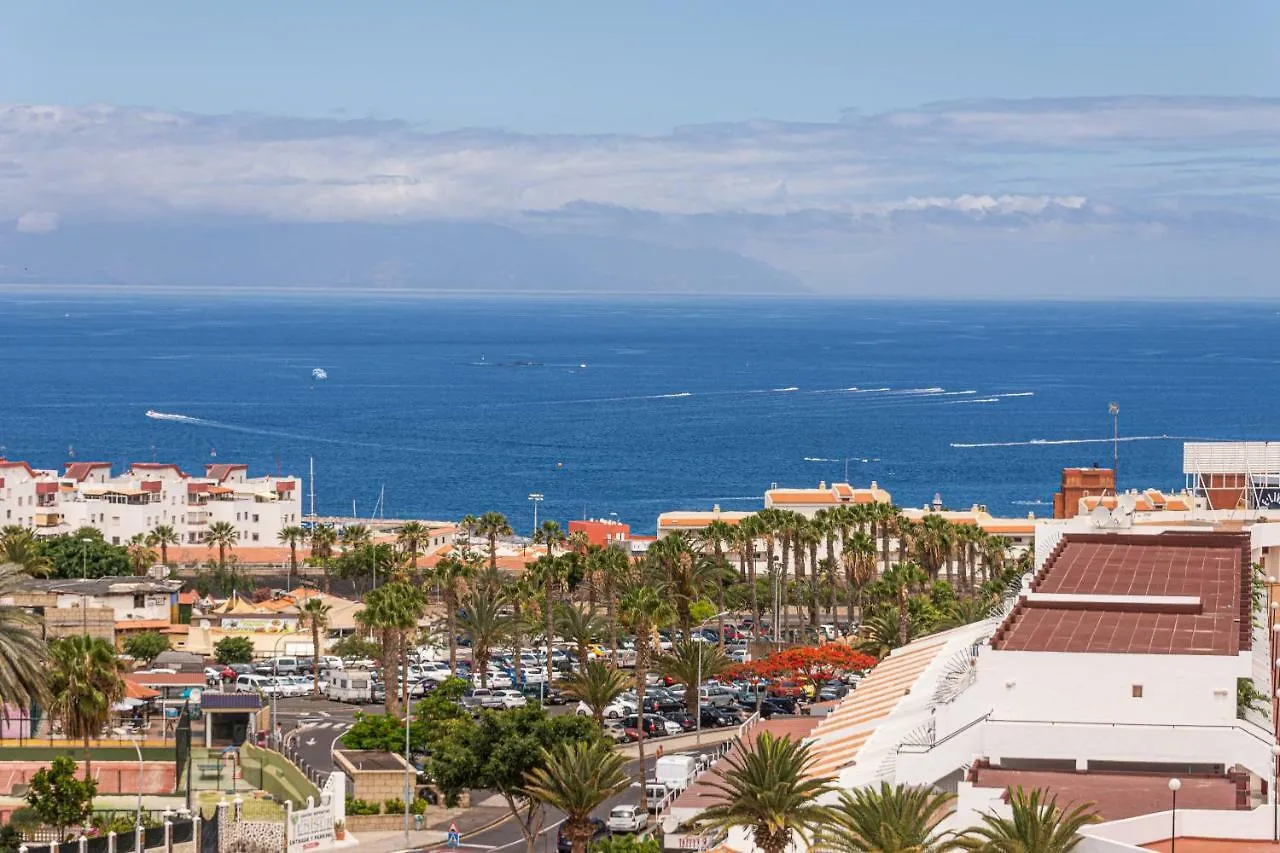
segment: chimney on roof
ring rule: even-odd
[[[825,489],[827,488],[825,480],[824,481],[820,481],[819,488],[820,489]]]
[[[871,482],[870,487],[873,491],[874,490],[878,489],[878,483],[874,480],[872,481]]]
[[[721,511],[719,504],[714,504],[713,507],[713,512],[718,513]]]

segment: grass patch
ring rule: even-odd
[[[285,817],[285,811],[282,805],[278,803],[241,794],[242,800],[242,818],[246,820],[254,820],[283,822]],[[210,818],[215,814],[218,805],[225,795],[217,791],[201,791],[199,795],[198,802],[200,811],[203,818]],[[228,803],[233,799],[227,796]]]

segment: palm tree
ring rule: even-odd
[[[337,534],[333,527],[326,525],[318,525],[312,527],[308,535],[310,542],[312,559],[320,559],[324,580],[324,589],[326,593],[331,592],[330,562],[334,553],[334,547],[337,541]]]
[[[929,576],[915,563],[897,563],[890,568],[878,582],[894,601],[898,609],[899,625],[899,644],[904,645],[910,640],[909,609],[910,596],[930,580]]]
[[[176,545],[180,543],[180,536],[172,526],[167,524],[161,524],[154,527],[147,536],[148,545],[160,548],[161,561],[165,566],[169,565],[167,550],[170,545]]]
[[[832,535],[827,531],[828,520],[824,517],[820,522],[816,517],[800,527],[797,545],[807,548],[809,559],[809,628],[816,628],[818,623],[819,595],[819,571],[817,551],[825,536],[829,542]]]
[[[237,529],[230,522],[218,521],[210,524],[204,534],[204,541],[207,547],[216,547],[218,551],[218,569],[225,571],[226,567],[226,552],[236,546],[239,536]]]
[[[972,829],[959,841],[961,849],[991,853],[1070,853],[1085,839],[1078,832],[1085,826],[1100,822],[1101,818],[1093,809],[1093,803],[1078,804],[1069,812],[1058,806],[1056,797],[1048,797],[1044,791],[1038,789],[1028,792],[1018,786],[1010,795],[1009,803],[1013,817],[1007,818],[991,813],[982,815],[983,825]]]
[[[657,657],[654,663],[660,673],[686,686],[685,699],[688,710],[694,714],[698,713],[698,697],[702,681],[714,677],[729,667],[730,662],[718,645],[706,642],[685,641],[674,644],[670,652]]]
[[[931,580],[937,580],[944,565],[950,566],[949,558],[953,550],[955,539],[953,525],[939,514],[925,515],[920,524],[915,543],[916,554],[920,561],[928,572]]]
[[[0,704],[10,704],[20,708],[30,708],[34,701],[46,702],[49,695],[46,673],[48,648],[41,636],[42,623],[36,616],[19,607],[11,605],[0,605]],[[13,596],[26,588],[27,573],[19,564],[0,562],[0,600],[12,600]]]
[[[1010,540],[1005,537],[997,536],[986,536],[980,544],[981,559],[983,568],[984,581],[988,581],[994,577],[998,577],[1003,570],[1008,558],[1008,552],[1011,545]]]
[[[532,538],[535,544],[542,544],[546,546],[548,556],[554,556],[555,548],[563,546],[566,541],[566,537],[558,522],[551,520],[545,520],[541,526],[534,534]]]
[[[378,632],[381,650],[380,667],[386,680],[385,710],[388,715],[393,713],[397,702],[398,668],[395,663],[398,652],[397,645],[397,634],[403,615],[400,602],[396,600],[399,589],[397,584],[389,584],[371,591],[364,598],[364,608],[356,616],[358,622],[368,630]]]
[[[82,738],[85,751],[86,778],[92,778],[89,739],[98,734],[110,721],[111,707],[124,696],[124,683],[120,675],[120,663],[111,644],[100,638],[82,635],[62,638],[50,644],[52,667],[50,689],[53,699],[50,711],[62,720],[67,738]]]
[[[498,538],[513,535],[513,530],[506,516],[499,512],[491,511],[485,513],[477,520],[476,531],[487,540],[489,561],[491,569],[497,569],[497,560],[496,547]]]
[[[855,644],[856,650],[880,659],[902,645],[900,624],[897,614],[891,610],[878,610],[863,620],[859,628],[858,638]],[[910,623],[908,629],[910,634]]]
[[[753,619],[753,628],[758,636],[760,630],[761,614],[756,577],[755,543],[763,534],[765,526],[758,514],[742,519],[738,524],[735,546],[739,555],[740,573],[748,585],[750,605]],[[768,555],[770,567],[772,563],[772,553],[771,548]]]
[[[291,590],[293,586],[293,580],[298,571],[297,547],[299,543],[305,540],[307,536],[306,530],[299,525],[289,525],[282,528],[278,534],[278,540],[288,546],[290,551],[290,572],[286,587]]]
[[[348,549],[356,549],[372,542],[372,532],[368,526],[356,523],[344,526],[341,531],[341,537],[344,547]]]
[[[411,575],[417,575],[417,560],[424,544],[430,541],[430,529],[421,522],[411,520],[402,525],[397,533],[397,543],[401,549],[405,562],[406,567]]]
[[[843,553],[848,588],[847,619],[850,626],[854,624],[854,605],[857,600],[859,613],[861,619],[861,592],[875,575],[876,543],[869,534],[859,531],[852,534],[845,543]]]
[[[564,639],[575,643],[579,659],[579,672],[581,672],[587,660],[587,648],[599,632],[602,626],[594,609],[566,603],[562,603],[558,609],[557,618],[557,634]]]
[[[797,836],[808,842],[831,817],[831,810],[816,801],[832,790],[828,780],[810,776],[813,759],[808,747],[787,737],[777,738],[764,731],[743,751],[730,753],[708,784],[721,794],[720,801],[703,812],[697,821],[699,826],[722,829],[745,826],[750,832],[755,846],[767,853],[784,853]]]
[[[948,611],[944,614],[941,622],[937,627],[944,629],[983,621],[993,615],[999,600],[982,595],[959,598],[952,602]]]
[[[314,660],[318,662],[324,650],[320,642],[320,633],[327,630],[329,622],[329,614],[333,608],[329,605],[324,603],[323,599],[317,597],[308,599],[299,609],[299,615],[302,623],[310,627],[312,635]],[[313,684],[315,697],[320,698],[319,673],[317,668]]]
[[[606,610],[606,622],[610,631],[610,647],[616,663],[618,644],[618,621],[616,617],[617,591],[619,581],[630,566],[629,557],[620,545],[612,544],[588,555],[588,564],[593,567],[593,574],[600,579]]]
[[[127,548],[135,576],[144,576],[147,568],[154,564],[157,556],[155,551],[148,547],[147,534],[139,533],[131,537],[128,543]]]
[[[553,649],[555,634],[555,605],[558,592],[563,583],[565,566],[564,562],[552,555],[541,556],[532,564],[530,572],[533,581],[543,587],[544,599],[542,603],[545,638],[547,676],[549,679],[554,672]]]
[[[938,853],[959,849],[959,842],[952,834],[938,831],[938,826],[951,811],[954,795],[936,791],[927,787],[894,786],[882,781],[879,787],[861,787],[840,792],[840,802],[831,809],[831,819],[819,834],[818,843],[823,849],[843,853]]]
[[[458,632],[457,623],[458,610],[464,583],[471,571],[468,564],[453,556],[445,556],[439,560],[432,572],[432,577],[439,587],[445,610],[445,629],[449,655],[450,674],[456,677],[457,673]]]
[[[517,687],[522,687],[524,682],[522,654],[526,637],[532,637],[538,630],[536,621],[531,620],[530,608],[536,602],[539,592],[532,580],[527,574],[522,574],[513,582],[508,583],[505,587],[505,592],[512,608],[510,624],[514,681]]]
[[[669,619],[672,611],[663,590],[659,585],[646,583],[640,578],[639,582],[629,588],[620,599],[619,606],[623,618],[629,625],[635,636],[636,658],[635,671],[638,714],[643,715],[646,681],[651,639],[654,632]],[[638,772],[641,794],[640,806],[644,809],[648,808],[647,792],[644,782],[646,777],[644,743],[645,739],[644,725],[637,727],[637,744],[639,764]]]
[[[28,574],[38,576],[47,575],[52,568],[51,560],[42,553],[39,542],[29,529],[16,525],[9,525],[0,530],[0,564],[12,564],[18,566]]]
[[[590,708],[597,723],[603,725],[605,708],[628,689],[632,679],[626,674],[602,661],[591,661],[577,673],[571,673],[563,677],[558,684],[565,697],[583,702]]]
[[[586,743],[564,743],[552,751],[543,750],[543,765],[525,773],[524,794],[548,806],[565,813],[564,831],[572,844],[572,853],[585,853],[592,832],[591,813],[607,799],[627,787],[629,779],[624,770],[624,759],[599,739]]]
[[[463,613],[459,621],[459,628],[470,641],[472,650],[473,672],[479,672],[480,686],[488,688],[488,665],[493,650],[510,637],[510,618],[505,611],[507,603],[506,597],[501,591],[483,587],[469,593],[462,603]]]

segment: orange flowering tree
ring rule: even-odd
[[[819,646],[796,647],[777,652],[761,659],[729,668],[722,676],[728,679],[745,679],[753,681],[763,678],[777,679],[782,678],[800,679],[812,682],[828,680],[842,673],[865,671],[875,665],[876,659],[843,644],[830,643]]]

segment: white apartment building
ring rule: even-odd
[[[62,472],[34,468],[25,462],[0,460],[0,526],[17,525],[33,529],[38,536],[59,535],[86,526],[100,530],[108,543],[125,544],[136,534],[145,534],[161,524],[173,527],[183,545],[201,544],[210,523],[222,521],[235,526],[242,544],[278,544],[278,533],[284,526],[298,524],[302,517],[301,480],[295,477],[249,477],[247,465],[223,463],[206,465],[204,476],[189,475],[174,464],[134,463],[121,475],[113,475],[110,462],[70,462]]]

